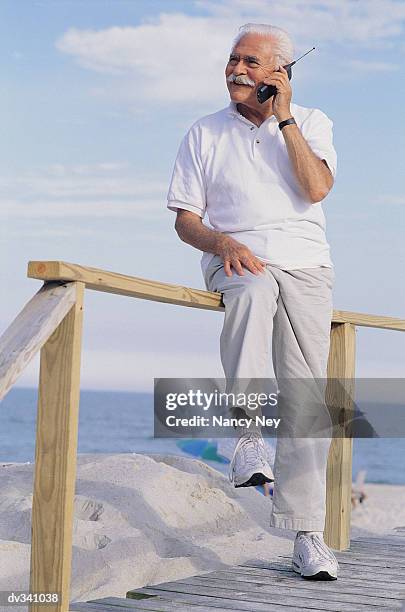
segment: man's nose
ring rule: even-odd
[[[241,66],[239,67],[235,67],[233,72],[235,76],[247,76],[247,71],[245,67]]]
[[[246,75],[247,71],[246,66],[244,61],[241,57],[238,62],[232,67],[233,69],[232,71],[235,76],[244,75],[242,74]]]

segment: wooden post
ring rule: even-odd
[[[80,368],[84,283],[75,281],[76,302],[41,349],[35,463],[32,522],[31,566],[30,573],[30,593],[59,593],[59,602],[45,608],[49,612],[66,612],[69,608],[72,544],[72,533],[77,454],[78,416],[80,389]],[[44,606],[32,604],[30,608],[31,612],[42,612]]]
[[[353,438],[343,436],[345,429],[352,418],[355,368],[355,326],[350,323],[332,323],[330,349],[328,365],[328,381],[326,393],[326,404],[339,415],[339,425],[334,428],[335,433],[331,443],[327,468],[325,541],[329,546],[338,550],[346,550],[350,545],[351,494],[352,480],[352,454]]]

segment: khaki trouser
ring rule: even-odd
[[[332,312],[332,287],[334,276],[333,269],[324,267],[282,270],[267,263],[265,272],[255,275],[244,268],[245,276],[240,276],[233,270],[232,278],[225,275],[221,258],[217,254],[210,262],[205,274],[205,283],[208,290],[224,293],[225,315],[220,341],[221,360],[226,379],[267,379],[275,375],[277,382],[282,378],[310,380],[320,379],[326,382]],[[331,437],[329,428],[325,437],[278,437],[274,468],[275,486],[270,526],[283,529],[324,531],[326,508],[326,470]],[[292,421],[299,416],[302,405],[299,398],[291,396],[289,400],[287,391],[286,414],[291,416]]]

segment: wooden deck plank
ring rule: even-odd
[[[168,595],[170,597],[174,596],[173,602],[189,603],[189,610],[195,611],[195,606],[203,606],[211,612],[218,612],[218,610],[225,610],[229,612],[229,610],[251,612],[269,612],[269,604],[266,602],[265,604],[256,602],[246,601],[237,601],[233,599],[224,599],[218,600],[217,598],[206,595],[200,595],[176,592],[176,593],[169,592]],[[152,597],[143,601],[149,601],[153,606],[153,601],[160,601],[158,602],[168,601],[162,593],[162,592],[152,587],[145,589]],[[271,609],[283,612],[290,612],[298,608],[282,604],[272,604]],[[142,600],[136,600],[126,599],[121,602],[130,601],[142,604]],[[121,609],[116,608],[117,612],[121,612]]]
[[[388,597],[401,597],[405,598],[405,586],[401,583],[389,583],[385,580],[376,580],[372,586],[367,582],[358,578],[345,575],[344,580],[339,580],[331,582],[302,581],[300,584],[300,589],[309,590],[314,589],[326,590],[330,592],[336,591],[340,593],[359,594],[368,594],[371,596],[381,596],[383,588],[384,594]],[[229,570],[236,580],[238,576],[246,577],[251,580],[262,579],[266,579],[278,585],[284,585],[293,584],[296,588],[297,578],[296,572],[292,573],[287,572],[283,573],[268,572],[266,570],[236,567]],[[227,573],[226,570],[222,570],[217,574]]]
[[[105,612],[112,609],[111,604],[99,604],[92,602],[75,602],[70,604],[69,612],[86,612],[92,610],[92,611]],[[142,608],[126,607],[123,605],[116,609],[120,612],[126,612],[130,610],[132,611],[137,609],[139,610]],[[123,599],[120,601],[125,602],[125,600]]]
[[[344,557],[335,553],[335,555],[338,560],[339,564],[360,565],[368,567],[378,568],[379,571],[389,570],[389,572],[399,573],[405,576],[405,559],[392,559],[373,557],[367,557],[366,555],[360,556],[353,554]],[[287,562],[292,557],[286,556],[280,556],[280,558],[285,558]]]
[[[393,537],[369,538],[360,538],[355,540],[355,542],[376,545],[383,545],[397,547],[405,547],[405,538],[402,536],[391,536]]]
[[[386,577],[381,575],[376,572],[371,572],[367,570],[362,571],[361,568],[349,568],[340,566],[338,576],[344,580],[367,580],[385,583],[387,582]],[[276,576],[280,575],[289,576],[296,576],[296,573],[291,569],[284,566],[270,568],[260,568],[267,572]],[[394,576],[388,581],[392,584],[404,585],[404,581],[401,575],[399,578]]]
[[[236,583],[226,583],[221,586],[216,586],[208,581],[203,581],[202,585],[198,579],[189,579],[189,582],[178,581],[161,585],[156,585],[155,589],[161,592],[172,593],[172,597],[175,598],[177,592],[202,595],[206,595],[208,591],[210,595],[217,598],[219,603],[223,598],[228,599],[241,601],[277,604],[287,604],[298,609],[304,607],[309,609],[322,610],[327,610],[333,612],[350,612],[368,610],[372,609],[381,610],[380,606],[374,606],[370,603],[362,604],[355,602],[347,603],[339,601],[332,601],[325,599],[315,599],[304,596],[297,583],[296,593],[287,596],[278,594],[278,588],[273,585],[261,588],[259,593],[258,588],[247,585],[247,588],[243,589]],[[395,609],[399,600],[392,600],[390,606]],[[137,591],[142,593],[142,588]],[[389,609],[386,605],[384,609]]]
[[[79,602],[76,604],[70,604],[70,612],[115,612],[151,611],[184,612],[227,612],[231,611],[252,612],[269,612],[269,604],[256,604],[253,602],[240,602],[233,600],[226,601],[221,599],[220,601],[213,597],[175,593],[175,599],[166,599],[157,593],[149,598],[137,600],[114,598],[105,598],[105,600],[95,600],[91,602]],[[296,612],[298,608],[285,605],[278,605],[271,606],[271,611],[282,612]]]
[[[402,590],[396,587],[384,589],[382,593],[381,587],[373,588],[359,581],[355,584],[347,584],[346,581],[321,582],[304,580],[300,584],[300,590],[304,591],[307,596],[313,596],[309,594],[314,591],[317,598],[320,592],[322,598],[325,591],[333,598],[335,594],[344,598],[343,601],[353,601],[353,595],[356,595],[356,601],[361,603],[361,599],[357,599],[359,597],[385,598],[390,599],[405,599],[405,586]],[[277,592],[290,592],[292,589],[297,590],[297,580],[292,576],[277,577],[273,576],[265,576],[253,573],[239,573],[234,570],[228,572],[224,571],[218,572],[210,578],[216,580],[231,580],[256,584],[277,585]]]
[[[114,611],[119,612],[132,612],[137,611],[144,612],[148,611],[153,612],[203,612],[207,612],[207,608],[188,604],[184,606],[180,603],[153,598],[153,604],[148,599],[143,602],[137,602],[135,606],[130,607],[123,605],[112,605],[111,603],[101,604],[96,604],[84,603],[77,607],[71,608],[72,611],[89,612],[87,611],[100,612],[110,612]],[[219,609],[224,612],[229,612],[229,610],[221,608]],[[212,612],[213,608],[210,608],[208,612]]]
[[[398,563],[398,567],[402,567],[405,562],[405,554],[401,552],[396,554],[392,553],[388,550],[383,550],[381,551],[373,549],[369,550],[365,549],[357,549],[350,552],[351,553],[344,552],[336,555],[338,559],[349,559],[354,558],[357,560],[372,560],[376,562],[384,563],[389,562],[393,562]]]
[[[405,568],[403,565],[399,565],[396,561],[386,562],[384,561],[378,562],[378,560],[365,560],[353,558],[348,558],[344,559],[340,559],[338,560],[340,567],[345,566],[359,566],[384,575],[389,576],[401,576],[405,578]]]
[[[218,598],[205,595],[199,595],[167,591],[168,596],[171,594],[176,600],[189,601],[190,596],[193,597],[192,601],[196,603],[200,601],[209,607],[211,612],[217,611],[219,605],[228,610],[254,612],[267,612],[275,610],[282,612],[302,610],[318,610],[317,604],[311,604],[310,609],[302,604],[302,599],[298,597],[298,604],[291,605],[289,602],[281,603],[276,603],[269,599],[264,602],[253,601],[250,599],[247,600]],[[158,595],[161,591],[152,587],[142,589],[142,592]]]
[[[343,552],[335,551],[340,567],[337,581],[304,581],[291,567],[291,556],[280,555],[272,562],[254,561],[179,580],[128,591],[127,598],[107,598],[85,602],[78,602],[70,605],[71,612],[98,612],[130,612],[134,610],[172,612],[268,612],[295,612],[299,610],[341,612],[354,612],[392,610],[401,610],[405,602],[405,546],[399,545],[390,557],[391,540],[383,537],[377,543],[356,538],[350,545],[354,548]]]
[[[394,574],[405,575],[405,566],[404,559],[385,559],[376,557],[358,556],[354,553],[350,555],[344,556],[340,553],[334,553],[340,565],[359,565],[371,568],[378,568],[379,572]],[[279,555],[280,562],[285,561],[287,565],[291,562],[291,556],[285,555]]]
[[[126,600],[121,599],[122,604],[109,602],[105,603],[84,603],[70,609],[76,612],[86,612],[91,610],[94,612],[112,612],[110,611],[123,612],[145,611],[158,612],[212,612],[214,608],[209,608],[188,603],[184,604],[178,601],[171,601],[163,599],[159,597],[153,597],[150,599],[135,601],[133,606],[125,605]],[[223,612],[230,612],[225,608],[216,608],[215,610]]]
[[[362,578],[363,576],[367,579],[374,580],[374,579],[385,580],[389,577],[390,582],[404,584],[404,574],[394,575],[389,570],[385,570],[385,574],[381,572],[379,568],[375,567],[362,569],[365,567],[360,564],[351,565],[347,564],[340,564],[338,577],[339,576],[344,579],[347,577],[356,576]],[[294,571],[284,564],[280,564],[278,565],[274,564],[273,569],[282,572],[290,573]],[[253,563],[251,567],[255,567]]]
[[[405,558],[405,543],[399,546],[395,545],[379,543],[372,544],[367,542],[364,543],[355,541],[357,542],[352,543],[349,550],[344,552],[367,552],[378,554],[389,552],[389,554],[394,554],[397,556],[401,556]]]
[[[378,549],[367,549],[359,547],[352,551],[360,558],[370,558],[381,559],[385,560],[388,558],[392,560],[398,560],[401,562],[405,560],[405,556],[403,552],[396,552],[389,549],[382,548]]]
[[[384,597],[382,593],[379,597],[369,597],[362,595],[353,596],[333,591],[328,592],[325,598],[326,588],[322,592],[321,589],[303,590],[297,585],[297,581],[288,588],[282,588],[278,582],[276,592],[275,589],[275,583],[255,580],[242,582],[234,579],[232,575],[225,580],[217,579],[212,577],[208,578],[196,577],[180,582],[185,586],[197,586],[211,592],[212,588],[216,589],[221,588],[226,584],[226,588],[236,592],[240,591],[252,593],[256,596],[258,592],[271,594],[272,602],[277,603],[282,603],[286,601],[297,604],[306,601],[322,609],[333,610],[338,609],[335,607],[344,604],[348,604],[353,605],[354,599],[357,604],[376,606],[380,609],[384,609],[396,602],[401,601],[404,597]],[[326,598],[328,607],[324,607]]]
[[[405,543],[377,542],[373,543],[367,541],[367,542],[355,542],[355,548],[350,547],[349,550],[350,551],[360,548],[379,551],[384,550],[389,550],[395,553],[400,554],[405,554]]]

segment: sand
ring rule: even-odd
[[[71,591],[71,601],[82,601],[110,596],[125,597],[127,590],[181,578],[254,559],[273,560],[280,554],[291,555],[295,532],[270,528],[268,524],[272,501],[253,488],[235,490],[221,473],[198,460],[177,456],[127,454],[99,455],[79,455],[76,488]],[[0,590],[29,590],[30,538],[33,473],[33,464],[0,464]],[[365,483],[367,499],[352,512],[352,537],[360,535],[405,535],[405,486]]]

